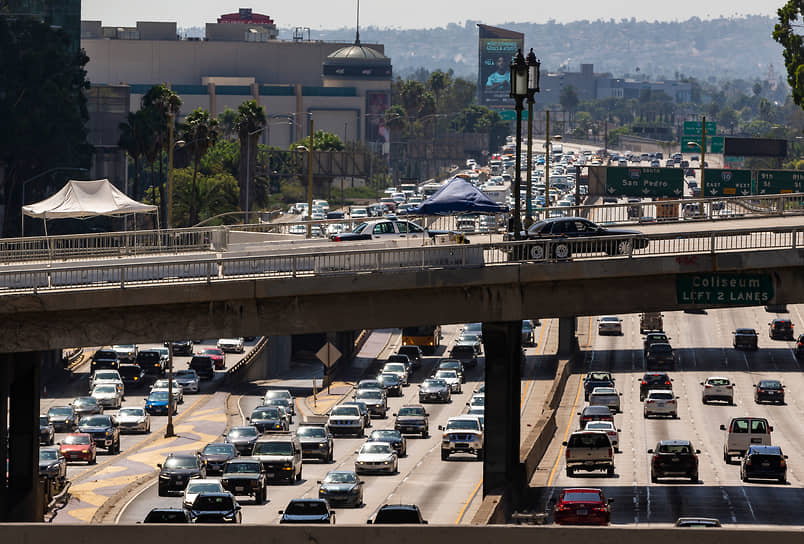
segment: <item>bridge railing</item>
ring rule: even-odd
[[[153,284],[208,283],[256,278],[278,278],[307,277],[412,270],[477,268],[518,262],[529,263],[598,259],[638,259],[656,256],[688,255],[788,249],[795,250],[804,246],[804,226],[770,228],[759,231],[748,229],[611,236],[567,237],[479,244],[403,246],[379,249],[361,249],[339,244],[328,252],[325,247],[307,248],[306,253],[272,254],[233,258],[218,258],[212,254],[185,259],[180,256],[171,261],[107,264],[102,262],[75,266],[69,264],[0,272],[0,295],[44,290],[119,287]]]

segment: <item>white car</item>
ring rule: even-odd
[[[138,432],[149,433],[151,420],[149,415],[143,407],[124,407],[118,412],[117,419],[121,433],[134,432]]]
[[[225,352],[244,353],[245,350],[244,345],[244,340],[243,336],[238,338],[222,338],[218,340],[217,344],[217,348]]]
[[[703,386],[702,393],[702,402],[705,404],[714,400],[724,401],[730,405],[734,405],[734,384],[726,377],[714,376],[706,379],[701,385]]]
[[[609,407],[613,414],[621,411],[620,406],[620,399],[621,393],[618,393],[614,387],[595,387],[590,394],[589,399],[589,405],[594,406],[596,405]]]
[[[607,421],[589,421],[584,428],[585,431],[593,430],[591,431],[602,431],[607,434],[615,451],[618,451],[619,447],[619,435],[620,429],[616,428],[613,422]]]
[[[190,508],[198,494],[210,492],[217,493],[224,493],[225,491],[219,479],[190,479],[188,482],[184,492],[183,501],[183,507]]]
[[[360,437],[365,436],[364,420],[359,408],[353,405],[349,406],[339,405],[331,409],[327,423],[327,428],[330,433],[334,435],[339,434],[349,434]]]
[[[175,378],[172,383],[172,390],[174,398],[176,399],[178,403],[184,403],[183,392],[183,388]],[[150,391],[152,392],[156,390],[163,390],[167,391],[170,383],[168,379],[160,379],[155,381],[151,387]]]
[[[105,408],[112,408],[116,409],[121,407],[123,398],[122,392],[112,383],[102,383],[95,386],[90,396],[96,399],[98,403]]]
[[[287,399],[288,403],[288,407],[292,415],[295,415],[295,405],[294,398],[290,392],[286,389],[281,389],[277,390],[270,390],[265,393],[264,398],[264,404],[268,401],[274,399]]]
[[[389,443],[383,442],[365,442],[357,453],[355,461],[355,472],[358,474],[370,472],[385,472],[391,474],[395,474],[398,469],[398,462],[397,455],[393,447]]]
[[[106,369],[107,370],[96,370],[90,379],[89,388],[90,392],[98,385],[102,383],[113,383],[123,394],[125,394],[123,381],[118,371]]]
[[[598,334],[601,335],[607,334],[622,335],[622,322],[620,318],[616,316],[610,315],[608,316],[601,316],[598,320]]]
[[[479,408],[483,409],[485,404],[485,393],[475,393],[467,404],[470,409],[475,408]]]
[[[381,373],[391,373],[397,375],[400,379],[403,386],[408,386],[408,372],[406,367],[404,363],[388,362],[382,367]]]
[[[461,379],[456,370],[438,370],[433,376],[433,378],[438,379],[444,380],[448,385],[452,393],[461,393],[462,391]]]
[[[677,396],[675,396],[672,390],[649,390],[644,402],[644,407],[643,414],[645,418],[656,415],[667,415],[673,418],[678,418]]]

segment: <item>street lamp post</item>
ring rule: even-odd
[[[308,202],[307,213],[307,232],[306,237],[311,239],[311,219],[313,195],[313,155],[314,143],[313,120],[311,117],[309,121],[310,144],[309,148],[305,146],[300,145],[296,147],[297,151],[306,151],[308,154],[308,190],[307,197]]]
[[[539,87],[540,71],[540,63],[536,58],[532,48],[527,56],[528,78],[528,87],[527,91],[528,109],[528,134],[526,163],[527,172],[526,176],[527,180],[526,193],[526,227],[530,227],[533,221],[532,194],[532,148],[533,126],[533,118],[534,94],[540,91]]]
[[[249,222],[249,207],[251,169],[250,156],[250,140],[253,135],[260,133],[264,130],[264,126],[248,133],[247,152],[246,177],[245,190],[246,188],[245,203],[245,213],[244,224]]]
[[[521,120],[523,109],[523,103],[528,94],[528,67],[520,49],[510,64],[510,97],[515,99],[516,122],[515,187],[515,203],[513,227],[515,240],[521,239],[521,194],[521,146],[522,142],[521,125]]]
[[[164,437],[169,438],[175,436],[173,421],[173,340],[168,341],[169,356],[168,363],[168,397],[167,420]]]
[[[174,135],[174,116],[172,112],[168,112],[169,122],[168,168],[167,191],[166,227],[171,229],[172,225],[173,183],[173,165]]]

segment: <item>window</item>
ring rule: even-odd
[[[732,425],[731,433],[748,434],[748,421],[743,419],[735,420]]]
[[[373,231],[373,235],[390,234],[395,233],[393,224],[390,222],[383,222],[375,225]]]
[[[751,420],[751,433],[767,433],[767,426],[765,420]]]

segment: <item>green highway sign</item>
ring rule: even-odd
[[[684,304],[739,305],[739,306],[764,305],[771,301],[774,296],[774,284],[770,274],[732,274],[709,273],[705,274],[680,274],[676,276],[677,298],[677,303]]]
[[[701,153],[702,135],[685,135],[682,136],[681,143],[681,153]],[[707,153],[711,153],[722,154],[724,150],[724,136],[711,136],[707,135]]]
[[[510,109],[500,110],[499,113],[501,120],[509,121],[516,120],[516,110]],[[528,116],[527,110],[523,110],[521,114],[521,120],[527,120]]]
[[[684,121],[683,126],[683,135],[701,135],[703,131],[702,122],[700,121]],[[717,133],[717,127],[716,122],[706,122],[706,131],[707,135],[713,135]]]
[[[616,167],[606,167],[606,194],[615,196],[652,197],[664,197],[681,198],[683,194],[683,169],[679,168]]]
[[[711,168],[705,169],[704,196],[708,197],[725,196],[746,196],[752,194],[752,179],[750,170],[719,169]]]
[[[758,170],[756,174],[757,186],[757,194],[772,194],[795,193],[804,192],[804,171],[786,170]]]

